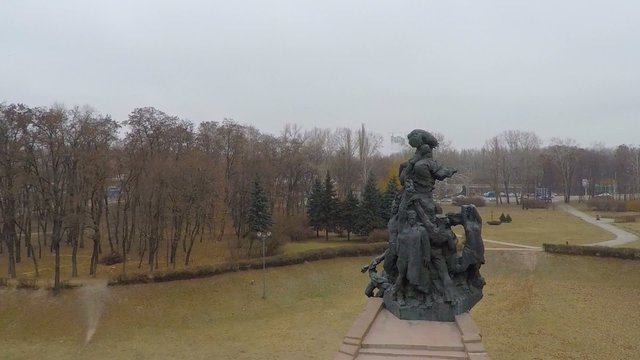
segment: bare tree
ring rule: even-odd
[[[20,243],[16,229],[19,207],[24,204],[19,201],[20,190],[25,188],[20,183],[24,181],[24,151],[25,145],[24,141],[25,133],[31,117],[31,110],[21,105],[11,105],[7,107],[0,105],[0,216],[2,220],[2,240],[7,245],[8,259],[8,277],[16,277],[16,262],[20,262]]]
[[[483,152],[487,160],[487,166],[485,167],[487,172],[489,181],[496,196],[495,200],[497,205],[500,201],[499,190],[499,185],[502,180],[502,172],[501,170],[504,164],[504,150],[499,136],[495,136],[488,140],[487,140],[483,148]]]
[[[541,141],[535,133],[516,130],[509,130],[502,134],[507,149],[507,153],[505,165],[510,169],[507,171],[509,179],[512,179],[520,184],[520,196],[522,197],[524,193],[531,193],[532,184],[535,183],[533,171],[537,167],[536,162],[541,144]],[[503,178],[508,204],[510,191],[509,187],[510,183]]]
[[[371,169],[372,168],[371,159],[377,154],[382,142],[382,138],[378,134],[371,132],[367,132],[363,123],[360,130],[358,133],[358,137],[357,141],[358,145],[358,154],[362,171],[362,176],[361,183],[362,189],[364,189],[364,185],[369,178]]]
[[[30,133],[32,139],[27,150],[31,169],[37,180],[37,184],[43,197],[43,204],[47,209],[47,214],[51,219],[52,226],[51,237],[51,246],[54,253],[54,291],[58,292],[60,288],[60,246],[63,234],[63,222],[66,214],[67,174],[67,169],[65,162],[69,156],[66,136],[69,124],[67,112],[62,106],[55,106],[49,109],[37,109],[33,123],[33,129]]]
[[[564,194],[564,202],[569,203],[570,201],[571,191],[579,158],[581,154],[581,149],[576,144],[575,140],[567,138],[568,139],[552,138],[551,141],[551,145],[546,149],[546,153],[549,159],[559,172],[561,176]]]

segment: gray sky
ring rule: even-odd
[[[87,104],[122,121],[134,107],[151,106],[196,122],[229,117],[277,135],[286,123],[296,123],[304,127],[358,127],[362,123],[388,140],[391,133],[404,134],[416,127],[443,133],[456,147],[481,147],[486,139],[507,129],[534,130],[544,141],[554,136],[573,138],[586,147],[598,141],[607,145],[640,144],[640,2],[636,0],[616,1],[563,0],[559,1],[478,0],[398,1],[259,0],[251,1],[49,1],[3,0],[0,7],[0,102],[21,102],[35,107],[61,102],[68,106]]]

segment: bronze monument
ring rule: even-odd
[[[481,235],[482,220],[474,205],[463,205],[460,212],[443,215],[433,199],[434,183],[453,176],[457,171],[440,165],[433,158],[433,149],[439,145],[437,139],[427,131],[417,129],[408,134],[409,144],[416,149],[413,157],[401,165],[399,171],[402,189],[394,201],[391,218],[388,224],[389,238],[389,247],[384,253],[374,258],[370,264],[362,268],[362,272],[368,272],[371,280],[364,294],[383,298],[385,307],[398,318],[408,320],[454,321],[456,315],[469,311],[482,297],[482,290],[485,282],[478,270],[484,262],[484,247]],[[465,240],[462,250],[458,249],[458,240],[451,228],[458,225],[464,226]],[[376,267],[384,260],[383,271],[377,272]]]

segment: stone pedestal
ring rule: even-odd
[[[455,316],[455,321],[449,322],[418,320],[401,320],[384,308],[382,298],[370,298],[364,310],[354,323],[346,335],[334,360],[380,360],[384,359],[405,360],[427,359],[488,360],[489,358],[484,349],[479,331],[468,312]]]
[[[397,317],[401,319],[440,321],[450,322],[455,321],[456,315],[466,313],[477,303],[482,299],[483,295],[482,290],[474,287],[468,287],[456,286],[452,296],[456,299],[455,306],[448,302],[444,302],[442,296],[438,296],[432,295],[428,302],[421,302],[414,299],[409,299],[403,306],[393,299],[392,291],[386,291],[384,295],[384,304],[385,308]]]

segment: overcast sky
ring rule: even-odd
[[[640,143],[640,1],[539,0],[337,1],[320,0],[190,1],[49,1],[1,0],[0,13],[0,102],[20,102],[35,107],[61,102],[68,106],[88,104],[122,122],[134,107],[152,106],[195,122],[231,118],[277,135],[286,123],[296,123],[307,129],[314,127],[358,127],[362,123],[388,140],[392,133],[404,135],[416,127],[441,132],[458,147],[481,147],[486,139],[507,129],[534,130],[544,141],[554,136],[572,138],[585,147],[597,142],[610,146]]]

